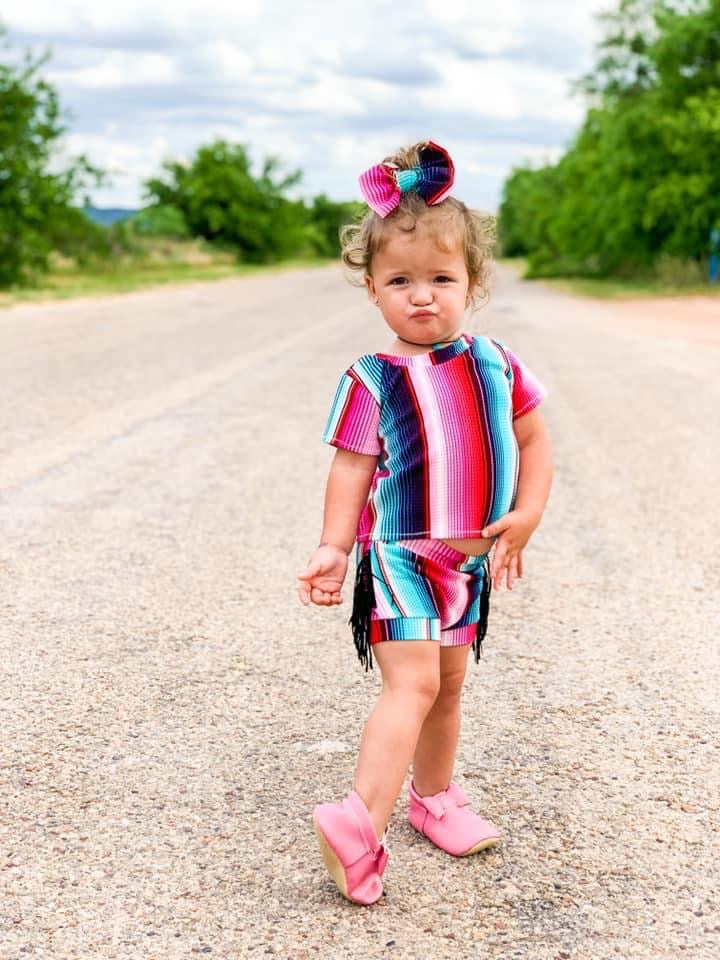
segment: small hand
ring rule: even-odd
[[[508,589],[512,590],[515,580],[523,577],[523,563],[522,552],[538,522],[534,516],[520,510],[513,510],[482,530],[482,537],[498,537],[490,565],[490,574],[493,585],[496,589],[500,587],[505,576]]]
[[[342,603],[341,588],[347,571],[348,561],[347,554],[340,548],[329,544],[325,544],[317,548],[309,560],[306,570],[297,577],[301,581],[298,591],[301,602],[306,606],[312,603],[326,606]]]

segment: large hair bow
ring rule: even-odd
[[[438,203],[447,195],[454,181],[454,165],[446,150],[429,140],[426,145],[419,150],[419,164],[411,169],[401,170],[390,164],[377,164],[366,171],[359,177],[360,189],[369,206],[383,218],[398,207],[402,193],[414,190],[430,205]]]

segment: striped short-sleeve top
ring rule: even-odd
[[[506,346],[486,337],[464,334],[450,344],[416,356],[395,356],[379,353],[362,356],[341,377],[323,437],[330,445],[379,458],[367,503],[361,515],[357,535],[358,541],[418,538],[455,538],[480,537],[482,529],[512,508],[516,494],[519,458],[512,421],[535,408],[547,394],[542,384]]]

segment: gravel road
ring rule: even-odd
[[[205,954],[216,957],[568,960],[714,959],[720,955],[719,565],[720,300],[675,302],[669,308],[587,302],[499,273],[492,301],[467,327],[505,339],[538,373],[551,391],[544,408],[556,446],[556,482],[545,522],[528,549],[526,577],[512,594],[496,593],[483,662],[469,671],[457,778],[505,834],[502,847],[465,860],[451,860],[412,832],[399,805],[391,830],[385,898],[371,909],[343,901],[323,869],[309,819],[315,801],[340,798],[349,787],[360,729],[380,682],[361,671],[345,624],[349,608],[304,610],[296,599],[294,578],[317,539],[325,474],[333,452],[318,440],[339,372],[361,353],[386,346],[384,329],[362,294],[346,285],[337,267],[47,305],[24,305],[0,312],[0,685],[0,958],[171,960]]]

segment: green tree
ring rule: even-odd
[[[550,242],[548,234],[548,222],[551,218],[553,206],[549,198],[556,193],[559,179],[556,168],[550,165],[535,169],[515,169],[504,185],[503,204],[501,212],[502,226],[502,253],[507,256],[523,256],[538,248],[543,241]]]
[[[340,252],[339,231],[342,226],[355,220],[365,209],[364,204],[355,201],[345,202],[338,202],[330,200],[325,194],[316,195],[307,208],[308,224],[307,236],[311,251],[319,256],[331,258],[339,256]]]
[[[19,60],[11,55],[4,31],[0,27],[0,287],[28,282],[46,270],[50,254],[55,248],[66,254],[83,258],[103,247],[103,231],[89,222],[75,205],[78,195],[91,183],[98,183],[101,175],[83,156],[69,162],[62,172],[51,172],[55,151],[65,129],[56,91],[38,75],[48,56],[36,58],[27,53]]]
[[[180,239],[188,237],[190,232],[182,212],[174,206],[156,204],[146,207],[129,217],[129,224],[132,230],[140,236],[149,237],[163,237]]]
[[[283,175],[279,173],[279,163],[276,158],[266,158],[258,176],[253,176],[247,146],[217,140],[211,144],[200,147],[189,165],[169,160],[163,165],[164,177],[152,178],[146,182],[147,194],[155,203],[175,208],[181,212],[192,235],[235,249],[240,259],[251,262],[263,262],[279,260],[301,252],[306,244],[306,213],[302,201],[289,199],[286,192],[300,181],[301,175],[298,171]]]
[[[505,184],[500,212],[500,230],[505,250],[526,253],[531,274],[574,273],[608,274],[647,270],[661,255],[697,261],[706,253],[709,229],[720,217],[720,5],[710,0],[621,0],[617,10],[603,17],[607,29],[595,69],[576,86],[588,99],[588,111],[580,132],[557,164],[539,169],[523,168],[514,171]]]

